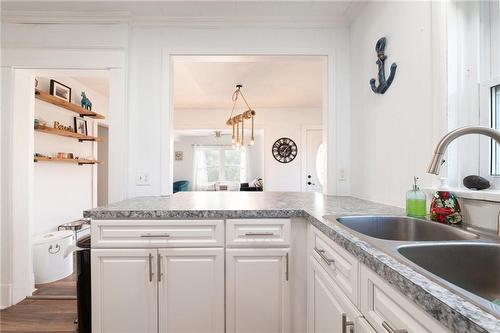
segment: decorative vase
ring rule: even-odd
[[[442,223],[455,224],[459,224],[463,221],[461,213],[461,209],[458,201],[455,195],[448,191],[437,191],[434,195],[431,203],[430,210],[430,219],[434,221]]]

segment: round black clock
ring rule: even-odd
[[[275,159],[279,162],[284,163],[288,163],[294,160],[297,155],[297,146],[294,141],[289,138],[279,138],[273,145],[272,149],[272,153]]]

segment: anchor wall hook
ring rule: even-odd
[[[386,38],[382,37],[377,41],[376,45],[377,59],[376,63],[379,69],[378,74],[379,85],[376,87],[376,81],[373,77],[370,81],[371,89],[376,93],[384,94],[391,85],[393,80],[395,76],[397,66],[395,62],[391,65],[389,78],[386,81],[385,74],[385,61],[387,57],[385,54]]]

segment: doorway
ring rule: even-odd
[[[97,206],[104,206],[109,203],[108,198],[108,154],[109,130],[107,125],[103,124],[98,124],[98,136],[100,140],[97,145],[97,149],[98,159],[100,162],[97,172]]]
[[[258,190],[245,187],[256,183],[262,185],[261,189],[265,191],[305,191],[303,184],[303,166],[305,162],[307,144],[302,134],[303,127],[326,128],[328,100],[327,91],[327,56],[287,55],[221,55],[215,56],[183,55],[171,57],[172,127],[172,183],[180,184],[185,182],[193,172],[189,172],[180,179],[181,172],[196,167],[185,168],[188,159],[183,159],[188,148],[180,149],[178,132],[185,131],[210,132],[213,138],[219,131],[224,139],[228,133],[229,143],[223,143],[232,149],[241,148],[231,143],[231,126],[225,124],[230,115],[238,115],[249,109],[255,111],[254,123],[256,131],[261,129],[266,136],[250,139],[250,119],[245,122],[245,150],[256,151],[255,146],[249,146],[250,142],[260,146],[258,156],[253,155],[250,162],[255,166],[262,166],[254,177],[243,177],[230,185],[225,178],[214,179],[203,184],[197,180],[195,185],[192,181],[206,177],[192,177],[187,188],[191,190],[217,190],[219,183],[224,183],[222,189],[243,190]],[[272,148],[278,142],[293,142],[293,156],[285,158],[278,157]],[[240,84],[245,99],[235,103],[232,97]],[[220,165],[225,163],[223,159],[217,159],[220,163],[212,165],[204,165],[203,170],[214,169],[220,170]],[[321,191],[323,186],[317,185],[316,191]],[[216,139],[209,138],[210,143]],[[222,177],[224,173],[218,172]]]
[[[323,193],[323,188],[325,172],[325,153],[323,141],[323,130],[320,128],[312,127],[304,128],[304,135],[303,135],[305,144],[303,168],[303,191],[308,192],[316,192]]]

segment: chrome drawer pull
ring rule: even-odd
[[[351,333],[354,332],[354,322],[352,321],[347,321],[347,317],[345,313],[342,313],[342,333],[347,333],[347,329],[348,325],[350,328],[349,332]]]
[[[272,232],[249,232],[245,233],[245,236],[272,236],[276,235]]]
[[[148,263],[149,271],[149,281],[152,282],[154,273],[153,273],[152,269],[152,265],[153,255],[150,253],[148,257],[149,261]]]
[[[151,234],[147,233],[149,234],[143,234],[139,236],[142,238],[166,238],[170,237],[170,235],[165,233],[166,234]]]
[[[389,333],[408,333],[408,330],[406,329],[396,329],[392,328],[388,322],[384,321],[382,323],[383,328]]]
[[[315,247],[314,249],[323,260],[329,265],[332,265],[330,264],[335,263],[335,260],[333,259],[329,259],[325,254],[325,250],[321,249],[319,249]]]

